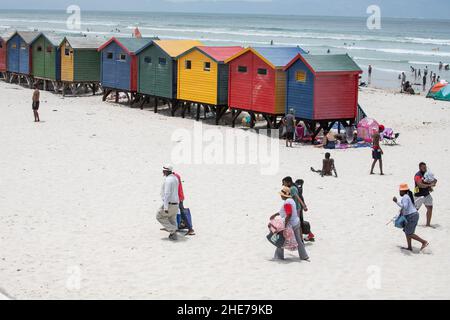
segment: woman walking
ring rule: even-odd
[[[412,240],[416,240],[422,244],[420,251],[422,251],[429,246],[429,242],[419,237],[415,232],[419,219],[419,214],[414,204],[414,195],[410,190],[407,184],[401,184],[399,190],[401,198],[399,201],[395,196],[393,200],[401,209],[400,215],[404,217],[406,220],[403,230],[406,236],[407,242],[407,247],[401,249],[412,251]]]

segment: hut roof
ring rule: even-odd
[[[233,56],[226,60],[226,64],[227,63],[250,51],[259,57],[273,68],[281,68],[286,66],[294,57],[300,53],[305,54],[307,53],[304,50],[298,46],[296,47],[276,47],[273,46],[269,47],[250,47],[245,49]]]
[[[356,72],[361,73],[362,71],[352,58],[348,54],[326,55],[301,55],[299,54],[287,65],[285,69],[287,69],[295,63],[300,58],[312,71],[316,73],[325,72]]]
[[[153,42],[158,46],[170,56],[174,58],[196,46],[202,46],[203,44],[202,42],[195,40],[157,40]]]
[[[93,37],[65,37],[60,44],[61,45],[66,41],[68,42],[73,49],[98,49],[101,45],[105,43],[106,39],[102,37],[95,38]]]
[[[243,49],[242,47],[238,46],[197,46],[183,53],[178,56],[179,57],[183,56],[193,51],[193,50],[197,50],[208,56],[208,57],[212,59],[216,62],[223,62],[227,59]]]
[[[113,37],[108,41],[101,46],[98,50],[100,51],[104,49],[106,47],[113,42],[115,42],[124,49],[127,53],[128,54],[132,54],[133,56],[137,52],[147,47],[153,43],[153,40],[158,40],[158,38],[137,38],[117,37],[119,38]]]
[[[5,41],[6,41],[15,33],[13,32],[3,32],[5,33],[0,33],[0,38],[4,40]]]
[[[31,44],[34,40],[40,36],[41,34],[40,32],[30,31],[17,31],[13,33],[10,38],[11,38],[17,34],[24,40],[27,45]]]

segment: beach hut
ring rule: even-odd
[[[36,32],[20,32],[16,31],[7,41],[7,76],[11,84],[15,79],[20,84],[23,79],[25,80],[30,88],[32,83],[32,71],[31,48],[31,43],[42,33]]]
[[[105,101],[112,92],[116,92],[116,102],[119,102],[119,92],[125,92],[130,104],[134,103],[138,87],[138,59],[135,52],[142,50],[151,45],[156,38],[117,38],[113,37],[101,46],[98,50],[101,54],[101,82],[104,90],[103,101]]]
[[[6,78],[7,65],[6,56],[7,58],[6,50],[7,52],[7,47],[6,43],[8,39],[8,37],[9,36],[0,34],[0,75],[2,78]]]
[[[43,89],[48,90],[48,84],[52,83],[52,88],[55,92],[59,90],[59,83],[61,75],[61,58],[59,46],[61,42],[61,39],[52,35],[48,35],[42,33],[31,42],[32,62],[32,74],[35,84],[43,83]]]
[[[233,115],[233,127],[237,118],[242,111],[249,112],[252,120],[250,125],[253,126],[256,119],[255,114],[262,114],[270,127],[276,126],[277,117],[285,115],[286,105],[286,75],[283,69],[292,59],[300,53],[306,53],[299,47],[249,47],[237,53],[225,61],[229,66],[229,105]]]
[[[306,55],[298,54],[285,68],[287,75],[287,98],[286,103],[287,111],[293,109],[295,113],[296,118],[303,120],[310,131],[314,133],[313,136],[317,135],[321,129],[329,130],[336,122],[345,126],[354,125],[357,117],[358,109],[358,89],[359,77],[362,71],[354,61],[347,54],[335,55]]]
[[[155,112],[157,112],[158,100],[161,98],[169,103],[173,103],[173,99],[177,99],[177,56],[196,46],[202,45],[201,41],[189,40],[156,40],[149,46],[137,51],[136,54],[139,60],[138,89],[139,94],[143,94],[146,98],[142,100],[142,105],[152,97],[155,97]]]
[[[243,49],[238,46],[197,46],[185,52],[178,56],[177,97],[180,103],[175,108],[182,106],[182,116],[184,116],[185,110],[193,105],[197,106],[197,114],[196,119],[199,120],[201,107],[205,109],[205,114],[211,109],[216,112],[216,124],[228,109],[228,66],[223,62]]]
[[[94,95],[95,94],[100,84],[101,54],[97,49],[106,41],[101,38],[71,37],[65,37],[60,44],[61,66],[61,79],[63,96],[65,94],[67,87],[71,89],[72,94],[76,94],[77,90],[82,87],[90,87]]]

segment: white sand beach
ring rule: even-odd
[[[450,299],[450,294],[450,189],[449,150],[450,104],[426,99],[422,96],[408,96],[372,89],[363,89],[359,101],[369,116],[401,133],[398,147],[384,147],[386,176],[370,176],[371,150],[366,148],[332,151],[340,178],[322,178],[308,169],[320,164],[325,151],[307,145],[286,150],[283,140],[279,142],[280,168],[276,175],[262,175],[256,165],[212,165],[178,164],[174,169],[182,175],[186,196],[185,206],[191,208],[196,236],[170,242],[154,217],[161,202],[159,194],[162,181],[161,165],[171,161],[171,150],[177,143],[170,140],[175,129],[192,129],[196,120],[155,113],[150,109],[141,110],[103,102],[100,96],[68,97],[41,92],[41,124],[34,123],[31,108],[31,90],[0,81],[0,284],[3,294],[17,299],[339,299]],[[268,217],[280,208],[279,190],[282,178],[288,175],[305,180],[305,197],[310,210],[305,217],[312,225],[317,241],[306,246],[312,262],[299,262],[297,254],[288,252],[286,262],[271,262],[275,248],[266,240]],[[425,214],[423,207],[417,233],[432,243],[424,253],[418,253],[418,243],[414,243],[415,253],[401,251],[405,243],[403,231],[386,224],[398,211],[391,197],[398,195],[398,184],[406,182],[411,186],[420,161],[425,161],[440,181],[433,195],[435,202],[434,229],[424,228]],[[219,126],[219,130],[230,130],[225,126]],[[205,129],[214,127],[204,122]]]

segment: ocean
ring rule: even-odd
[[[367,81],[367,69],[369,64],[373,66],[372,85],[384,88],[399,88],[398,74],[405,72],[409,80],[419,84],[421,79],[415,79],[410,67],[423,69],[427,66],[429,70],[436,72],[444,79],[450,80],[450,71],[438,72],[439,63],[450,64],[450,20],[382,18],[380,30],[368,30],[365,17],[329,17],[307,16],[213,14],[137,12],[109,12],[81,11],[81,27],[78,31],[69,29],[66,22],[69,15],[64,11],[28,11],[0,10],[0,32],[15,30],[34,30],[54,32],[60,35],[71,34],[86,34],[90,36],[131,36],[133,29],[138,26],[143,36],[155,36],[168,39],[198,39],[209,45],[242,45],[267,46],[273,41],[273,45],[286,46],[299,46],[313,54],[342,53],[349,53],[365,72],[362,80]]]

